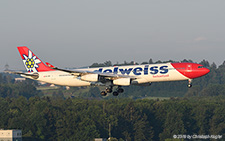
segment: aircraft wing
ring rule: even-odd
[[[76,70],[71,70],[63,69],[55,67],[49,63],[46,62],[47,66],[48,66],[52,69],[66,72],[71,74],[72,75],[77,76],[81,76],[89,74],[98,74],[98,75],[106,78],[107,79],[113,80],[121,78],[127,78],[136,79],[137,77],[126,75],[118,74],[108,73],[104,73],[96,71],[79,70],[78,69]]]
[[[92,71],[86,73],[93,74],[97,74],[101,76],[106,77],[108,79],[113,80],[121,78],[127,78],[136,79],[137,77],[126,75],[117,74],[109,73],[95,72],[97,71],[92,72],[94,71],[90,72]]]

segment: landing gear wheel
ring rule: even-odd
[[[109,93],[113,92],[112,91],[112,88],[106,88],[106,92]]]
[[[119,93],[116,91],[114,91],[113,94],[114,96],[118,96]]]
[[[191,88],[192,86],[192,84],[188,84],[188,88]]]
[[[124,91],[124,89],[120,88],[119,87],[117,91],[119,92],[117,93],[123,93]]]
[[[106,96],[108,94],[104,91],[102,91],[101,94],[102,96]]]

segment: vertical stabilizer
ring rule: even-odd
[[[30,49],[25,46],[21,46],[23,47],[17,47],[19,52],[21,56],[26,69],[27,69],[28,72],[40,72],[49,71],[53,71],[53,70],[44,64]]]

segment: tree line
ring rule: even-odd
[[[103,100],[73,99],[69,98],[65,100],[61,99],[53,99],[49,97],[32,97],[27,100],[25,97],[20,96],[19,98],[0,98],[0,113],[1,117],[0,124],[0,128],[11,129],[22,129],[24,140],[92,140],[95,138],[108,138],[110,134],[115,139],[122,141],[125,140],[164,140],[173,139],[173,135],[221,135],[225,138],[225,96],[195,98],[172,98],[168,100],[149,100],[115,99]]]
[[[205,76],[198,78],[193,81],[193,87],[190,89],[186,88],[187,82],[183,81],[175,82],[171,82],[153,83],[152,86],[135,86],[125,87],[125,92],[117,97],[110,96],[103,98],[99,95],[101,87],[90,87],[72,88],[68,90],[63,89],[47,91],[36,91],[37,82],[29,80],[19,83],[14,82],[14,76],[4,74],[0,74],[0,128],[5,129],[22,129],[23,133],[23,140],[92,140],[95,138],[107,138],[111,135],[116,140],[168,140],[172,139],[174,135],[220,135],[225,136],[225,72],[225,62],[221,65],[217,67],[214,62],[212,65],[208,61],[204,60],[200,63],[209,68],[211,72]],[[149,96],[162,96],[171,98],[166,100],[154,100],[144,99]],[[92,65],[107,66],[112,65],[109,60],[105,63]],[[73,94],[75,98],[65,98],[66,94]],[[148,63],[160,63],[161,61],[154,62],[150,59]],[[135,63],[133,62],[124,62],[127,65]],[[50,97],[45,95],[51,93]],[[189,62],[192,60],[184,60]]]

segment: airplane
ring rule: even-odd
[[[114,96],[118,96],[119,94],[124,92],[123,86],[136,85],[151,85],[152,82],[173,81],[177,81],[188,80],[188,88],[192,87],[192,80],[199,77],[203,76],[209,73],[211,71],[200,64],[194,63],[171,63],[149,64],[140,65],[118,66],[106,67],[78,69],[68,70],[70,69],[62,69],[54,66],[47,62],[43,63],[30,49],[25,46],[20,46],[22,47],[17,47],[19,52],[21,56],[27,72],[20,72],[10,71],[10,73],[19,74],[23,77],[44,82],[68,87],[73,86],[87,86],[101,84],[106,86],[105,90],[101,91],[101,95],[105,96],[109,93],[113,93]],[[117,87],[115,91],[113,91],[113,87]]]

